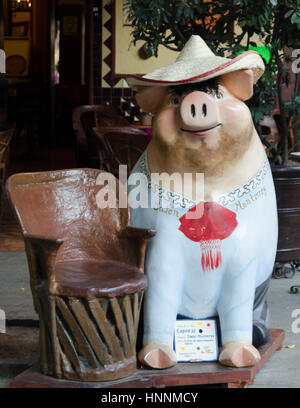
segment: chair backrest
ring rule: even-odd
[[[119,126],[128,125],[129,123],[121,114],[120,110],[113,106],[99,105],[82,105],[75,108],[72,113],[73,127],[76,134],[76,146],[77,164],[80,168],[84,166],[91,167],[95,166],[102,168],[99,162],[99,155],[97,154],[99,147],[99,140],[95,136],[94,128],[98,129],[110,126]]]
[[[9,150],[10,142],[12,138],[15,131],[14,127],[3,130],[0,130],[0,165],[2,169],[6,163],[7,164]],[[1,165],[2,163],[3,165],[2,167]]]
[[[120,233],[127,225],[129,215],[128,208],[120,208],[118,203],[119,191],[124,195],[124,189],[113,176],[109,175],[110,179],[115,181],[116,191],[111,190],[108,185],[96,185],[97,178],[101,174],[106,177],[107,173],[100,170],[90,169],[75,169],[32,173],[15,174],[8,179],[7,186],[10,199],[24,234],[29,234],[52,238],[61,238],[65,241],[58,251],[57,262],[65,260],[94,259],[113,259],[135,265],[137,261],[137,255],[127,240],[119,239]],[[106,198],[116,198],[116,208],[107,208],[99,209],[96,200],[100,193]]]
[[[106,149],[106,169],[117,177],[119,173],[119,165],[127,165],[128,175],[151,140],[151,136],[144,131],[133,126],[124,126],[122,127],[107,127],[101,136]]]
[[[3,190],[7,175],[7,171],[9,159],[9,152],[10,142],[12,138],[15,131],[14,127],[4,130],[0,130],[0,218],[2,214],[4,196],[3,198]]]

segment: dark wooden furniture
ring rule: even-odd
[[[16,145],[20,144],[21,140],[21,136],[25,133],[26,150],[22,156],[23,159],[30,160],[37,158],[37,150],[38,146],[47,145],[49,132],[49,116],[48,95],[49,91],[47,83],[43,78],[26,77],[24,78],[19,77],[15,78],[12,77],[8,79],[8,121],[16,123]]]
[[[146,148],[151,139],[151,136],[141,129],[131,126],[123,126],[121,127],[110,127],[95,129],[95,133],[97,134],[99,142],[98,143],[99,154],[103,154],[102,158],[100,156],[100,160],[102,159],[103,167],[108,171],[112,173],[117,177],[119,176],[119,165],[127,165],[128,176],[143,152]]]
[[[9,151],[10,143],[15,131],[15,127],[8,127],[5,129],[0,130],[0,219],[1,219],[3,204],[4,195],[3,197],[4,186],[7,176],[7,171],[9,160]]]
[[[192,386],[201,385],[205,386],[213,384],[225,387],[232,388],[244,387],[253,383],[257,373],[270,358],[275,351],[281,349],[285,335],[283,330],[279,329],[271,329],[269,342],[259,348],[261,359],[257,366],[242,368],[234,368],[223,366],[217,363],[179,363],[174,367],[164,370],[160,370],[141,368],[127,378],[109,382],[85,383],[74,381],[57,380],[40,374],[34,366],[15,378],[10,384],[10,388],[81,388],[79,387],[91,388],[160,388],[180,386]]]
[[[274,267],[273,277],[288,277],[294,274],[297,266],[300,261],[300,166],[277,166],[272,169],[277,201],[279,230],[278,243],[275,268]]]
[[[74,130],[76,135],[76,151],[77,167],[94,167],[106,169],[103,165],[103,160],[101,154],[105,148],[101,143],[95,133],[95,128],[98,129],[98,135],[100,130],[108,126],[128,126],[129,122],[123,117],[118,109],[112,106],[100,105],[82,105],[73,109],[72,117]]]
[[[40,319],[40,370],[44,375],[79,381],[105,381],[124,377],[133,373],[136,368],[136,338],[141,302],[147,282],[143,273],[145,252],[147,240],[154,235],[154,231],[134,228],[128,225],[129,208],[116,208],[99,209],[96,200],[103,186],[96,184],[96,180],[103,171],[91,169],[77,169],[32,173],[15,174],[8,179],[7,185],[9,196],[22,230],[30,273],[31,288],[35,307]],[[119,184],[116,179],[117,192],[112,192],[118,196]]]

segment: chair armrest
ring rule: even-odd
[[[134,227],[127,225],[126,227],[121,233],[120,237],[122,238],[133,239],[137,241],[139,245],[138,268],[143,272],[144,272],[144,268],[146,249],[147,244],[148,240],[156,235],[156,231],[154,230]]]
[[[65,240],[62,238],[57,238],[41,235],[31,234],[24,232],[24,238],[37,241],[44,242],[60,244],[61,245]]]
[[[128,225],[127,225],[125,229],[122,232],[121,236],[128,237],[126,238],[143,239],[149,239],[156,235],[156,231],[155,230],[140,228],[135,227]]]
[[[121,134],[123,133],[136,135],[134,134],[143,135],[147,135],[147,133],[143,130],[139,128],[129,125],[128,126],[120,124],[121,125],[111,126],[101,126],[95,130],[94,129],[95,133],[97,131],[103,134],[113,133],[117,133]]]
[[[25,244],[30,272],[31,281],[33,281],[37,284],[40,280],[50,280],[53,276],[53,269],[57,253],[58,250],[63,243],[64,239],[42,236],[25,233],[23,235]]]

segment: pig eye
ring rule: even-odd
[[[219,85],[215,92],[215,97],[216,95],[217,99],[222,99],[224,95],[222,89],[219,88],[221,88]]]
[[[181,100],[180,96],[176,95],[172,95],[174,96],[171,96],[170,101],[171,104],[176,105],[180,104]]]

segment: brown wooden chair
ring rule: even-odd
[[[118,178],[119,173],[119,165],[127,165],[127,170],[129,174],[143,152],[146,148],[151,139],[151,136],[141,129],[133,126],[123,126],[121,127],[106,127],[103,131],[99,132],[95,130],[102,147],[103,145],[105,159],[104,164],[106,170],[112,173]]]
[[[95,129],[97,129],[97,133],[101,132],[102,129],[108,126],[128,126],[129,122],[121,115],[121,111],[115,107],[103,105],[82,105],[75,108],[72,113],[73,127],[76,134],[76,151],[77,167],[94,167],[102,169],[107,169],[103,164],[104,158],[101,154],[105,148],[105,146],[101,145],[101,141],[95,134]]]
[[[0,220],[2,214],[4,195],[3,197],[3,192],[4,186],[7,176],[7,172],[9,160],[9,153],[10,143],[15,131],[15,127],[10,127],[4,130],[0,130]]]
[[[104,187],[96,184],[97,177],[106,173],[100,170],[90,169],[75,169],[44,172],[16,174],[9,178],[7,184],[8,193],[23,233],[30,274],[31,288],[35,307],[40,319],[40,368],[43,374],[60,378],[85,381],[96,381],[113,380],[130,375],[136,369],[136,339],[141,302],[147,279],[143,273],[145,252],[148,238],[154,235],[154,231],[135,228],[128,225],[129,208],[118,208],[119,187],[124,195],[123,187],[116,180],[117,194],[117,208],[98,208],[96,199]]]

